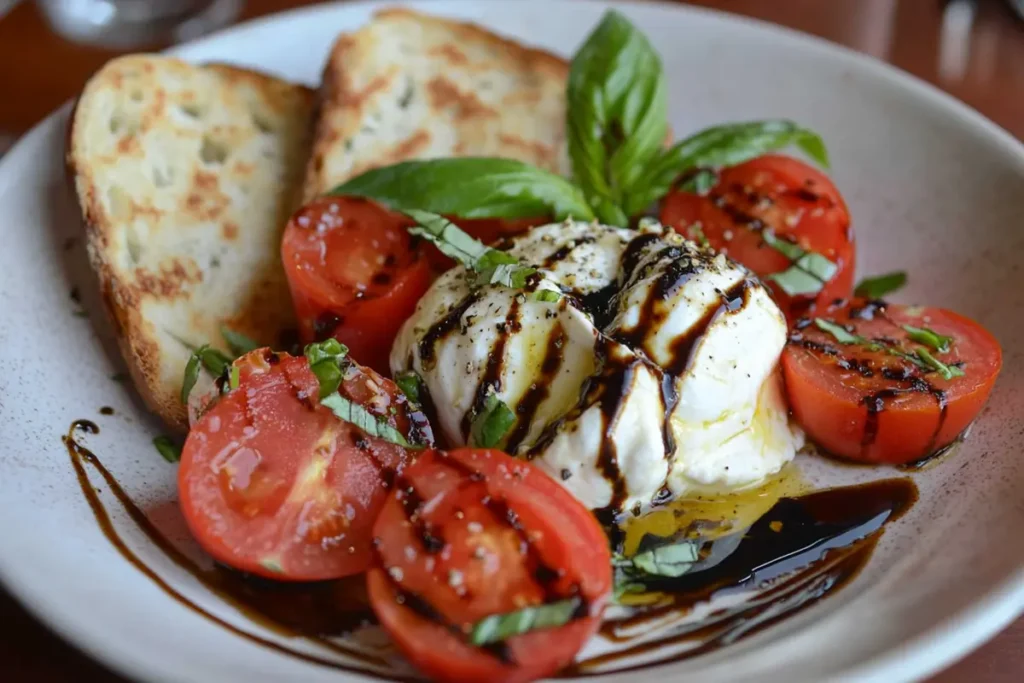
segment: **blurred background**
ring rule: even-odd
[[[1024,141],[1024,0],[694,0],[688,3],[750,16],[810,33],[876,57],[934,84],[978,110]],[[312,3],[293,0],[0,0],[0,155],[53,110],[77,94],[91,74],[110,58],[126,52],[158,50],[240,21]],[[115,683],[122,681],[65,645],[25,612],[0,587],[0,681],[80,681]],[[1016,683],[1024,680],[1024,623],[1022,619],[986,646],[929,683]]]

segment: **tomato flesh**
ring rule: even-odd
[[[387,494],[387,486],[411,455],[405,448],[366,434],[318,403],[319,385],[306,360],[260,349],[239,359],[239,386],[218,400],[189,432],[179,469],[179,498],[187,522],[199,544],[218,561],[243,571],[282,580],[315,580],[335,578],[364,571],[370,563],[371,529]],[[391,420],[403,434],[416,430],[412,423],[425,421],[411,409],[395,386],[372,370],[351,366],[339,391],[346,397]],[[367,400],[368,384],[374,386],[373,401]]]
[[[300,335],[304,341],[322,340],[332,336],[348,346],[353,358],[383,374],[388,374],[388,354],[401,324],[412,314],[419,299],[430,285],[432,278],[429,262],[407,232],[411,220],[365,199],[353,197],[322,197],[303,207],[288,221],[282,244],[282,257],[298,319]]]
[[[429,676],[456,681],[525,681],[548,675],[567,665],[598,626],[611,589],[611,560],[606,537],[593,515],[558,484],[532,466],[496,451],[462,449],[446,454],[434,451],[406,469],[396,490],[387,501],[374,529],[379,563],[367,574],[371,602],[380,621],[409,659]],[[579,599],[580,613],[566,625],[515,635],[499,646],[476,647],[466,639],[473,624],[483,618],[557,600]]]
[[[821,307],[839,299],[847,299],[852,295],[855,264],[855,250],[849,215],[843,199],[828,177],[805,163],[785,156],[765,155],[722,171],[715,187],[706,195],[680,191],[670,193],[664,204],[660,220],[688,238],[696,240],[703,235],[714,250],[725,253],[763,278],[790,268],[790,259],[764,241],[763,231],[768,229],[779,239],[795,243],[805,250],[821,254],[837,265],[837,271],[818,294],[789,296],[775,281],[766,278],[766,284],[791,322],[815,305]]]
[[[972,422],[986,401],[1001,367],[1001,350],[995,339],[977,323],[944,309],[877,304],[859,301],[829,312],[825,318],[866,339],[876,340],[881,349],[872,349],[860,344],[843,344],[807,319],[792,333],[782,358],[788,397],[794,416],[814,442],[833,455],[864,462],[902,464],[923,458],[948,445]],[[944,364],[961,367],[965,375],[945,380],[940,373],[896,355],[892,351],[914,355],[921,347]],[[903,325],[929,329],[954,340],[946,353],[911,339]]]

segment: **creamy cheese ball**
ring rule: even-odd
[[[590,508],[618,512],[708,487],[731,489],[752,485],[780,470],[804,443],[801,431],[790,423],[776,368],[787,335],[785,319],[762,285],[739,265],[653,223],[636,231],[583,222],[570,221],[538,227],[511,241],[508,252],[539,271],[522,291],[497,285],[474,286],[475,274],[460,266],[449,270],[435,282],[401,330],[392,350],[390,367],[396,372],[415,371],[421,378],[436,412],[437,429],[452,446],[468,443],[473,422],[493,393],[513,411],[517,419],[499,446],[542,467]],[[558,301],[548,301],[544,291],[559,292]]]

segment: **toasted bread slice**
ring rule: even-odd
[[[518,159],[567,176],[570,172],[565,137],[565,91],[569,65],[559,57],[514,43],[474,25],[423,15],[404,8],[380,11],[368,25],[337,40],[325,66],[314,146],[306,174],[304,196],[308,200],[369,169],[412,159],[463,156],[498,156]]]
[[[290,295],[278,252],[282,229],[297,203],[309,149],[314,92],[267,75],[228,66],[197,66],[165,56],[135,55],[112,60],[89,81],[78,102],[71,125],[67,159],[86,224],[88,253],[133,379],[149,406],[173,426],[185,428],[188,414],[179,401],[183,370],[192,346],[208,343],[223,348],[222,324],[266,344],[277,343],[282,332],[294,327]]]

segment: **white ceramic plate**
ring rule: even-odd
[[[687,681],[910,680],[935,671],[991,636],[1024,609],[1024,458],[1020,457],[1024,403],[1024,272],[1024,149],[1010,136],[953,100],[883,65],[811,38],[762,24],[676,6],[633,4],[621,7],[659,48],[669,77],[671,124],[680,135],[723,120],[791,117],[823,133],[834,159],[833,176],[849,202],[857,231],[861,273],[909,269],[910,285],[899,297],[951,307],[988,325],[1005,347],[1004,373],[969,442],[952,459],[916,476],[922,499],[903,519],[888,528],[869,565],[852,585],[789,620],[727,649],[663,669],[610,677],[615,680],[656,680],[685,675]],[[102,535],[84,499],[60,438],[74,418],[89,417],[103,427],[88,443],[160,529],[192,556],[200,555],[186,533],[175,503],[175,470],[156,455],[149,440],[161,430],[130,388],[110,379],[121,368],[83,256],[79,215],[63,180],[62,151],[68,108],[64,108],[27,135],[0,166],[0,578],[34,613],[87,652],[133,677],[164,681],[348,681],[347,675],[258,647],[175,603],[148,578],[123,560]],[[377,3],[316,7],[250,23],[177,50],[188,59],[226,61],[249,65],[314,85],[335,34],[366,22]],[[505,2],[436,2],[431,12],[470,19],[568,56],[610,3],[509,0]],[[126,542],[167,584],[230,623],[271,640],[275,638],[216,598],[147,542],[99,480],[93,479]],[[805,457],[799,465],[815,483],[840,484],[892,475],[892,471],[843,468]],[[79,286],[89,318],[77,317],[68,290]],[[316,653],[316,645],[292,642],[291,647]],[[104,404],[116,409],[113,417],[96,414]]]

